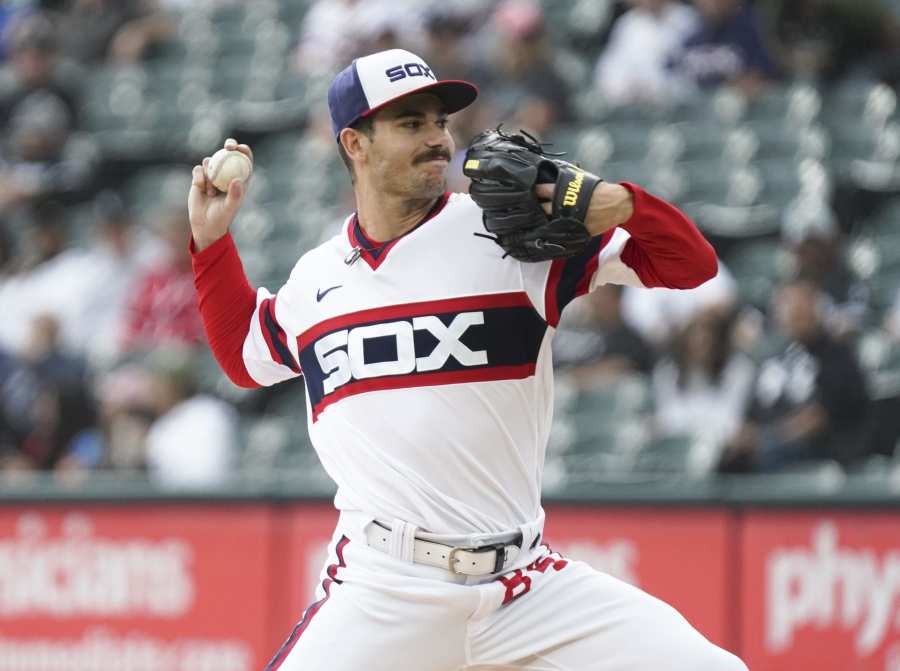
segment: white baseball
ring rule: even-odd
[[[252,172],[252,164],[249,158],[242,152],[235,150],[228,150],[223,148],[214,153],[210,158],[207,168],[207,177],[220,192],[227,192],[229,185],[233,179],[247,180]]]

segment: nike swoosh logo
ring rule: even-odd
[[[334,290],[342,287],[342,285],[336,285],[331,287],[324,290],[318,289],[316,297],[318,303],[330,292]]]

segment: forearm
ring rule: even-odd
[[[626,188],[620,184],[601,182],[594,190],[588,209],[585,225],[591,236],[597,236],[628,221],[632,217],[634,210],[634,199],[632,193]]]
[[[243,344],[256,307],[256,293],[249,283],[230,234],[226,235],[201,249],[191,240],[191,250],[195,284],[201,317],[210,347],[216,359],[228,377],[236,384],[243,387],[260,387],[249,374],[243,360]]]

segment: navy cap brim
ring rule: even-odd
[[[442,80],[406,92],[370,109],[359,118],[365,117],[403,98],[420,93],[432,93],[438,97],[444,105],[446,113],[450,114],[460,111],[473,103],[479,94],[479,89],[475,84],[462,80]]]

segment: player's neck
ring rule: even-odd
[[[356,192],[357,208],[359,222],[367,237],[375,242],[383,242],[397,238],[415,227],[428,213],[435,204],[435,198],[415,199],[386,195],[368,190],[358,188]]]

